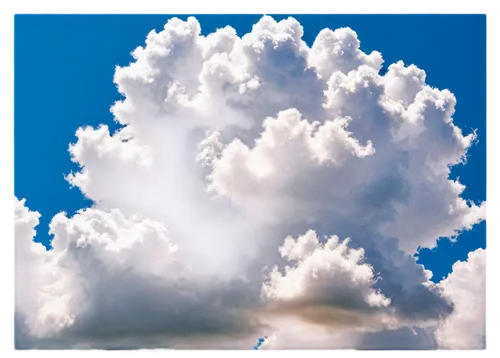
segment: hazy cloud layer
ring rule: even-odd
[[[433,247],[439,237],[454,237],[485,219],[485,203],[474,203],[461,196],[465,188],[458,180],[449,179],[450,166],[466,164],[467,151],[477,138],[474,132],[465,134],[452,122],[456,100],[451,92],[428,87],[424,70],[397,62],[381,77],[382,54],[362,52],[356,33],[348,28],[321,31],[310,48],[302,39],[303,27],[293,18],[277,22],[266,15],[242,38],[229,26],[204,36],[196,18],[169,20],[163,31],[148,33],[145,45],[134,50],[131,64],[116,68],[114,80],[124,98],[110,108],[122,128],[111,134],[107,126],[79,128],[68,152],[81,169],[65,177],[95,204],[70,217],[60,212],[51,221],[52,251],[33,242],[39,215],[16,198],[16,346],[21,347],[139,348],[150,347],[197,348],[252,348],[259,337],[268,336],[258,348],[354,348],[383,349],[482,348],[484,340],[484,254],[474,252],[466,263],[456,263],[452,275],[438,285],[429,281],[430,273],[412,257],[418,247]],[[473,327],[474,332],[463,332],[462,327]],[[471,272],[462,265],[475,265]],[[473,301],[475,310],[466,309]]]

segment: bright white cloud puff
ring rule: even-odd
[[[454,349],[480,349],[485,347],[485,330],[486,308],[485,300],[486,280],[486,251],[482,249],[477,249],[476,251],[469,253],[467,261],[461,262],[456,262],[453,266],[453,270],[448,277],[440,282],[439,284],[443,290],[443,294],[454,304],[454,309],[453,313],[440,323],[437,333],[437,339],[439,343],[443,348]]]
[[[242,38],[229,26],[204,36],[196,18],[170,19],[161,32],[149,32],[144,46],[136,48],[131,65],[116,68],[114,80],[124,99],[112,105],[112,113],[123,128],[111,134],[107,126],[79,128],[68,152],[81,169],[67,175],[67,181],[95,203],[71,217],[61,212],[50,223],[53,250],[48,251],[33,241],[39,214],[28,209],[24,200],[15,200],[16,232],[16,345],[20,348],[252,348],[259,337],[267,336],[261,348],[344,348],[397,347],[403,339],[410,348],[484,348],[484,251],[475,251],[465,263],[456,263],[452,274],[438,285],[429,281],[429,273],[412,257],[417,247],[433,247],[439,237],[454,237],[485,219],[485,203],[473,203],[462,197],[465,187],[457,180],[449,179],[450,167],[466,162],[467,151],[477,138],[474,132],[465,134],[452,122],[456,100],[451,92],[428,87],[424,70],[398,62],[389,66],[386,75],[378,74],[383,62],[380,52],[364,53],[355,32],[348,28],[320,31],[311,48],[302,40],[303,28],[293,17],[278,22],[266,15]]]

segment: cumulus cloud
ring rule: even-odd
[[[343,321],[347,324],[357,324],[356,320],[348,313],[357,311],[366,316],[373,310],[389,306],[390,300],[372,288],[375,279],[373,270],[371,266],[363,262],[364,249],[355,250],[348,247],[349,239],[340,242],[338,237],[332,236],[322,245],[314,231],[309,231],[295,240],[291,237],[286,238],[283,245],[279,248],[281,255],[289,261],[294,262],[295,266],[285,266],[285,272],[281,273],[275,266],[262,288],[262,294],[270,301],[277,304],[275,309],[282,313],[291,312],[295,315],[303,315],[305,319],[322,322],[331,326],[336,320]],[[344,318],[342,313],[344,309]]]
[[[245,145],[237,138],[224,147],[219,157],[214,159],[213,172],[209,177],[211,186],[220,194],[228,197],[243,207],[252,206],[250,210],[255,210],[253,203],[260,203],[260,212],[269,205],[269,196],[273,202],[283,204],[269,216],[277,215],[276,220],[300,220],[305,217],[322,222],[333,222],[325,218],[335,213],[343,222],[357,215],[361,218],[363,225],[371,226],[374,231],[400,240],[402,248],[412,254],[418,246],[433,247],[438,237],[450,237],[484,219],[484,204],[479,206],[460,197],[465,187],[457,181],[448,179],[450,166],[461,163],[475,136],[474,132],[464,137],[459,128],[454,125],[451,116],[454,110],[455,98],[448,90],[441,91],[425,86],[416,94],[414,102],[407,108],[396,98],[389,97],[384,91],[384,80],[371,67],[362,66],[346,74],[335,72],[330,79],[326,97],[325,110],[333,120],[324,117],[323,123],[312,124],[301,120],[296,110],[281,112],[276,120],[266,120],[263,125],[264,130],[253,146]],[[290,200],[294,202],[295,213],[282,207],[289,207]],[[247,200],[239,193],[251,193],[253,200]],[[391,66],[390,76],[399,76]]]
[[[490,310],[496,312],[497,296],[497,252],[496,248],[488,250],[488,305]]]
[[[361,158],[375,154],[370,140],[363,146],[345,130],[351,118],[342,118],[322,124],[318,122],[311,123],[301,119],[301,115],[295,108],[278,113],[277,119],[267,118],[263,124],[264,129],[252,150],[236,138],[219,153],[213,149],[211,162],[213,168],[209,176],[210,184],[209,189],[220,195],[227,196],[235,202],[243,204],[258,212],[265,204],[271,215],[265,214],[268,219],[273,218],[273,213],[278,213],[282,218],[288,210],[291,217],[295,215],[294,195],[293,191],[296,185],[303,190],[307,190],[304,176],[308,176],[315,169],[322,166],[341,167],[348,157]],[[213,143],[210,148],[220,148],[219,141],[215,147]]]
[[[444,296],[454,304],[454,311],[439,326],[436,333],[437,340],[441,348],[454,349],[484,349],[486,344],[485,333],[486,306],[485,302],[486,276],[486,250],[479,249],[469,253],[466,261],[459,261],[454,264],[452,271],[446,279],[442,280],[439,284],[443,291]]]
[[[349,238],[342,241],[336,236],[331,236],[322,244],[314,231],[310,230],[296,239],[288,236],[279,250],[288,262],[282,273],[275,265],[262,287],[261,293],[267,305],[261,314],[262,320],[272,327],[274,334],[263,342],[260,349],[301,348],[339,348],[356,347],[360,332],[378,331],[398,324],[398,320],[390,306],[391,301],[380,292],[373,288],[376,278],[372,267],[364,262],[364,249],[349,249]]]
[[[315,67],[323,79],[328,80],[334,72],[339,71],[345,73],[355,70],[361,65],[367,65],[378,71],[382,66],[383,60],[381,55],[377,50],[368,55],[360,50],[360,42],[355,31],[349,28],[340,28],[333,31],[327,28],[320,31],[313,44],[310,51],[310,64]]]
[[[463,315],[455,284],[432,284],[425,268],[417,264],[413,255],[417,247],[433,247],[440,236],[454,238],[485,218],[485,203],[474,203],[463,197],[464,185],[449,176],[451,166],[466,164],[467,151],[477,138],[474,132],[465,134],[452,122],[456,100],[451,92],[429,87],[424,70],[398,62],[389,66],[386,75],[378,74],[383,62],[380,52],[364,53],[355,32],[347,28],[320,31],[311,47],[302,40],[304,29],[297,20],[290,18],[278,22],[266,15],[241,37],[229,25],[205,36],[197,19],[170,19],[161,32],[149,32],[144,45],[135,49],[131,64],[116,68],[114,81],[123,98],[110,108],[121,128],[112,134],[107,126],[79,128],[76,132],[76,141],[69,146],[69,155],[80,168],[65,178],[94,204],[70,217],[62,212],[51,220],[52,251],[33,242],[39,215],[16,198],[16,333],[19,347],[141,348],[146,347],[207,348],[251,348],[262,335],[270,336],[258,348],[372,348],[382,338],[389,348],[403,337],[411,337],[407,348],[435,348],[432,331],[439,324],[438,341],[449,345],[460,334],[447,328]]]
[[[488,352],[496,352],[497,342],[497,293],[497,249],[493,248],[488,250]]]
[[[238,337],[238,330],[252,332],[251,319],[243,319],[244,311],[238,312],[239,303],[244,303],[246,298],[242,296],[245,290],[236,283],[224,284],[220,290],[221,283],[212,277],[209,282],[202,272],[195,274],[176,259],[178,248],[170,239],[167,228],[158,222],[138,217],[125,217],[117,209],[107,212],[96,209],[86,209],[69,218],[63,213],[57,215],[51,220],[50,228],[53,238],[51,251],[47,251],[39,244],[33,243],[31,230],[37,223],[38,214],[30,211],[24,205],[24,201],[16,201],[16,242],[18,268],[16,279],[19,299],[17,303],[18,311],[24,318],[25,329],[33,336],[42,339],[42,344],[51,339],[55,342],[61,335],[72,345],[83,348],[95,346],[109,348],[117,341],[129,340],[125,344],[137,348],[141,346],[136,340],[144,335],[152,346],[176,346],[168,338],[174,336],[192,336],[200,341],[207,335],[215,337],[222,332]],[[32,285],[38,280],[44,284],[36,286]],[[22,301],[32,298],[32,302]],[[37,256],[30,259],[27,255]],[[23,260],[28,260],[29,267]],[[232,306],[225,306],[226,301]]]

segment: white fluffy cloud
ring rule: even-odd
[[[313,44],[310,51],[309,63],[316,68],[317,72],[323,79],[328,80],[334,72],[339,71],[345,73],[355,70],[361,65],[367,65],[378,71],[382,66],[383,60],[381,54],[374,50],[369,56],[359,49],[360,43],[355,32],[349,28],[340,28],[333,31],[327,28],[320,31]]]
[[[263,348],[285,348],[292,339],[296,348],[331,348],[339,348],[348,342],[355,347],[353,339],[361,331],[375,331],[392,327],[397,324],[397,319],[390,308],[391,300],[373,288],[376,278],[372,267],[364,262],[364,249],[349,249],[349,238],[342,241],[335,235],[321,243],[315,232],[311,230],[296,239],[288,236],[279,250],[281,254],[288,262],[282,272],[275,266],[263,284],[261,293],[266,303],[262,319],[275,331],[273,339],[265,339]],[[345,340],[344,336],[351,336],[349,340]]]
[[[290,262],[295,262],[295,266],[285,266],[285,272],[281,273],[275,266],[262,288],[262,293],[268,300],[278,303],[279,309],[291,309],[296,314],[304,307],[306,311],[310,309],[318,308],[316,315],[313,319],[327,320],[336,318],[335,312],[328,318],[328,307],[334,308],[360,310],[366,310],[389,306],[390,300],[372,288],[375,279],[372,267],[362,262],[364,253],[362,249],[355,250],[348,247],[349,238],[339,243],[339,238],[335,236],[330,237],[324,244],[320,243],[315,231],[309,231],[295,240],[291,237],[287,237],[279,250],[282,256]]]
[[[459,261],[454,264],[452,273],[445,279],[439,283],[443,291],[445,297],[449,299],[454,305],[454,311],[440,325],[436,333],[438,343],[441,347],[449,349],[484,349],[486,344],[485,340],[486,298],[486,251],[482,249],[477,249],[476,251],[469,253],[467,261],[463,262]]]
[[[298,221],[306,218],[326,223],[325,216],[334,213],[343,221],[356,216],[366,225],[385,236],[398,237],[402,248],[412,254],[418,246],[433,247],[438,237],[450,237],[484,219],[484,206],[469,203],[459,196],[465,188],[457,181],[448,179],[449,167],[462,162],[467,149],[475,138],[474,132],[464,137],[459,128],[454,125],[451,116],[454,110],[455,98],[448,90],[440,91],[424,85],[416,95],[414,86],[393,84],[399,78],[401,83],[406,83],[410,72],[416,70],[414,66],[407,71],[400,70],[402,63],[390,67],[387,78],[378,76],[375,70],[363,65],[347,74],[336,72],[330,77],[325,106],[328,117],[319,122],[302,121],[296,109],[280,112],[275,120],[267,119],[263,124],[264,130],[251,147],[235,139],[222,149],[219,156],[214,155],[212,172],[209,177],[211,187],[219,194],[230,198],[239,205],[261,213],[271,205],[269,219]],[[408,88],[407,93],[414,100],[407,108],[400,100],[400,90],[395,98],[390,97],[394,87]],[[385,80],[389,85],[389,89],[384,87]]]
[[[496,352],[497,348],[497,280],[497,248],[488,250],[488,317],[488,352]]]
[[[417,247],[433,247],[439,237],[454,237],[485,218],[485,204],[469,202],[461,196],[465,188],[458,180],[449,179],[450,166],[466,163],[467,150],[475,140],[475,133],[464,134],[452,121],[456,99],[450,92],[425,85],[426,73],[414,65],[392,64],[384,76],[378,74],[383,62],[380,52],[364,53],[353,29],[322,30],[310,48],[302,39],[304,29],[293,17],[277,22],[266,15],[240,38],[230,26],[204,36],[196,18],[169,20],[163,31],[148,33],[145,45],[135,50],[130,65],[116,68],[114,80],[124,99],[112,105],[112,113],[123,128],[111,134],[107,126],[79,128],[68,152],[81,169],[67,175],[68,182],[93,201],[93,206],[70,217],[61,212],[51,221],[52,251],[33,243],[38,214],[27,209],[24,201],[16,200],[16,320],[19,347],[63,347],[136,348],[147,347],[250,348],[263,333],[276,338],[264,345],[277,348],[369,348],[382,339],[389,346],[416,332],[407,349],[436,346],[428,332],[438,323],[440,342],[452,342],[460,334],[447,328],[455,317],[464,317],[453,288],[432,284],[425,269],[412,256]]]
[[[220,334],[229,334],[237,338],[241,332],[252,332],[251,321],[243,318],[244,312],[238,312],[238,304],[246,299],[240,296],[245,292],[238,284],[222,283],[213,277],[207,277],[202,273],[195,273],[176,259],[178,248],[170,239],[166,227],[158,222],[138,217],[125,217],[117,209],[107,212],[96,209],[86,209],[69,218],[63,213],[56,215],[50,225],[53,249],[47,252],[41,244],[31,242],[33,235],[32,231],[38,220],[38,214],[30,211],[24,205],[24,201],[16,201],[16,299],[20,323],[30,335],[41,339],[41,344],[53,344],[57,347],[61,338],[67,341],[62,346],[111,348],[116,346],[140,347],[140,338],[144,339],[152,346],[175,347],[183,342],[172,342],[172,337],[193,336],[192,345],[211,346],[202,342],[208,334],[213,341]],[[224,307],[225,300],[231,302],[232,307]]]

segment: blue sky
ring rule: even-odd
[[[80,208],[90,205],[77,189],[71,189],[63,176],[76,168],[71,162],[67,148],[79,126],[105,124],[117,128],[109,111],[110,105],[120,97],[112,81],[115,65],[127,65],[131,60],[130,51],[143,44],[146,34],[153,29],[160,30],[170,16],[158,15],[111,15],[81,16],[51,15],[35,16],[25,15],[15,17],[15,195],[20,198],[27,198],[29,207],[40,212],[42,216],[37,239],[45,244],[49,243],[48,222],[58,212],[63,210],[71,214]],[[464,197],[480,202],[486,199],[486,16],[433,15],[294,15],[305,29],[304,40],[310,45],[321,28],[351,27],[357,32],[364,52],[381,51],[387,65],[402,59],[407,65],[413,63],[426,71],[428,84],[442,89],[447,88],[457,96],[455,123],[467,133],[476,127],[479,140],[470,150],[467,165],[453,168],[453,176],[458,176],[467,187]],[[455,261],[465,259],[468,252],[485,245],[485,222],[460,236],[455,244],[442,239],[435,250],[420,250],[420,262],[433,272],[436,280],[447,274]],[[201,15],[197,16],[204,34],[226,25],[231,25],[241,35],[249,31],[261,15],[223,15],[217,16]],[[273,16],[278,20],[287,16]]]

